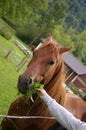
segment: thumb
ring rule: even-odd
[[[41,99],[45,94],[46,96],[46,91],[42,88],[43,89],[37,88],[36,91],[37,93],[40,97]]]

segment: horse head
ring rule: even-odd
[[[62,59],[61,57],[63,53],[70,50],[72,48],[70,47],[61,47],[53,38],[53,36],[49,36],[41,45],[34,49],[33,54],[33,56],[27,67],[25,71],[22,75],[19,76],[18,83],[18,88],[21,93],[26,93],[27,90],[29,90],[34,82],[42,83],[46,86],[56,74],[58,70],[60,67]]]

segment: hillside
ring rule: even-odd
[[[67,2],[68,6],[67,10],[66,11],[66,18],[65,19],[67,28],[69,29],[71,27],[75,29],[76,29],[77,32],[82,32],[80,31],[86,30],[86,0],[71,0],[73,1],[69,0],[64,0]]]
[[[52,23],[55,21],[55,24],[59,24],[58,23],[63,21],[64,20],[66,21],[67,25],[66,24],[67,28],[72,27],[78,31],[76,32],[82,32],[80,31],[86,30],[86,11],[86,0],[63,0],[65,1],[61,0],[44,0],[44,2],[42,2],[39,0],[30,1],[22,0],[9,0],[9,3],[6,1],[1,0],[0,3],[1,6],[0,11],[0,17],[2,17],[10,23],[13,23],[10,25],[13,25],[15,27],[20,27],[24,26],[28,24],[36,25],[36,24],[41,27],[46,26],[44,25],[48,25],[49,28],[54,25]],[[50,25],[48,24],[49,22],[50,24]],[[52,21],[53,19],[53,22]],[[42,25],[43,23],[43,26]]]

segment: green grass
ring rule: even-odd
[[[6,115],[8,111],[10,105],[18,96],[17,83],[18,77],[25,69],[27,65],[27,63],[24,65],[22,69],[18,72],[17,71],[16,72],[17,68],[18,65],[25,56],[23,52],[10,40],[6,40],[4,37],[0,36],[0,114],[4,114]],[[13,49],[9,56],[6,59],[5,57],[11,48],[13,48]],[[1,118],[0,121],[1,123]]]
[[[9,106],[12,101],[13,100],[18,96],[17,93],[18,93],[17,86],[17,81],[19,74],[19,73],[15,71],[14,67],[8,62],[10,61],[8,61],[4,58],[0,56],[0,113],[6,114],[7,112],[7,110]]]

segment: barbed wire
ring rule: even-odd
[[[0,115],[0,118],[4,118],[17,119],[32,119],[30,118],[35,119],[51,119],[51,120],[56,118],[52,117],[42,116],[16,116],[4,115]]]

